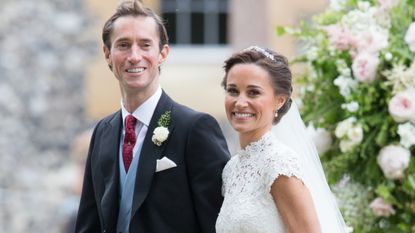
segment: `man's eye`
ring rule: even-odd
[[[149,43],[145,43],[141,46],[146,49],[147,49],[151,47],[151,44]]]
[[[119,43],[118,46],[119,48],[124,49],[129,47],[129,44],[127,43]]]

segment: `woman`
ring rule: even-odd
[[[227,163],[222,175],[224,200],[216,225],[217,233],[279,233],[288,232],[293,233],[302,232],[312,233],[321,232],[328,233],[345,232],[345,225],[326,182],[317,153],[306,137],[304,125],[294,104],[291,108],[292,81],[291,74],[286,58],[270,50],[254,46],[233,55],[225,63],[225,76],[222,83],[226,91],[225,104],[226,113],[231,125],[239,134],[240,145],[242,149]],[[282,117],[288,112],[286,122]],[[272,124],[278,124],[274,129]]]

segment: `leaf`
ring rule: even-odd
[[[375,140],[377,145],[382,146],[384,146],[386,144],[388,137],[389,125],[387,121],[384,121],[378,134]]]
[[[386,200],[389,199],[389,198],[391,195],[389,188],[384,184],[380,184],[380,186],[379,184],[375,191],[377,194],[379,196]]]
[[[276,31],[277,35],[279,36],[283,36],[286,32],[285,27],[281,26],[277,26]]]
[[[415,179],[414,175],[408,175],[403,185],[403,190],[408,194],[413,197],[415,197]]]

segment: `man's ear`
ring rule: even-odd
[[[159,59],[159,66],[166,60],[169,53],[169,49],[170,50],[168,45],[166,44],[165,44],[160,52]]]
[[[108,47],[104,45],[103,48],[104,55],[108,65],[111,70],[112,70],[112,65],[111,52],[109,48]]]

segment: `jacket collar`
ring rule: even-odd
[[[156,167],[156,160],[161,158],[162,154],[169,139],[162,144],[161,146],[157,146],[152,140],[153,132],[156,127],[158,127],[158,120],[160,119],[161,115],[168,111],[172,111],[173,105],[173,101],[163,91],[152,118],[150,122],[148,130],[146,136],[144,140],[143,147],[140,156],[139,166],[137,171],[135,187],[133,201],[131,219],[140,207],[144,201],[147,196],[150,189],[153,177],[155,173]],[[168,128],[170,132],[169,136],[170,138],[174,128],[173,122],[171,122]]]

